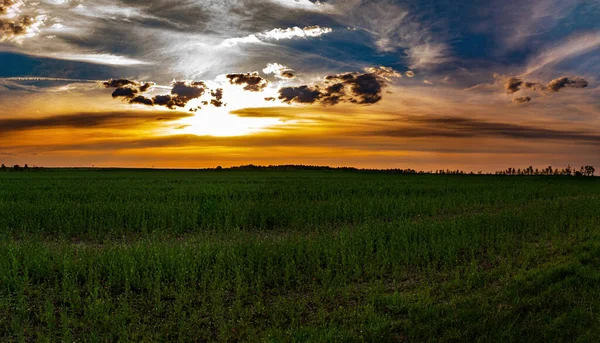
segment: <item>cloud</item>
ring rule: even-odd
[[[139,90],[129,87],[119,87],[112,93],[112,97],[114,98],[119,97],[131,98],[135,96],[139,91]]]
[[[558,43],[559,44],[554,43],[553,47],[546,50],[539,54],[531,60],[523,76],[526,76],[533,73],[546,66],[558,63],[573,57],[587,53],[600,48],[600,32],[593,32],[569,37]]]
[[[523,84],[523,80],[513,77],[509,77],[505,79],[504,83],[504,87],[506,91],[508,94],[512,94],[520,90],[521,85]]]
[[[44,16],[31,17],[29,16],[24,16],[16,20],[6,19],[0,19],[0,42],[13,41],[19,43],[25,38],[29,38],[35,36],[39,32],[39,28],[47,18]]]
[[[131,85],[132,86],[139,86],[139,82],[126,79],[111,79],[102,83],[107,88],[117,88]]]
[[[540,83],[534,82],[524,82],[523,85],[524,88],[529,89],[540,91],[545,89],[545,86]]]
[[[426,42],[426,43],[415,45],[409,45],[408,51],[408,55],[411,61],[410,68],[416,69],[425,68],[429,68],[450,61],[450,48],[447,44],[443,43]]]
[[[71,9],[73,12],[87,17],[98,18],[115,20],[120,19],[128,21],[132,18],[154,19],[155,20],[160,19],[158,17],[144,13],[142,9],[134,7],[111,5],[108,4],[104,5],[84,5],[80,3],[75,7]]]
[[[175,135],[151,137],[138,137],[129,135],[109,140],[90,140],[74,144],[70,141],[65,141],[63,145],[42,145],[38,148],[49,150],[96,150],[119,149],[142,149],[166,147],[191,147],[204,149],[208,147],[244,147],[260,149],[267,147],[292,147],[294,154],[301,153],[300,147],[322,147],[330,151],[341,152],[336,148],[353,148],[371,154],[384,150],[401,152],[412,151],[479,153],[509,152],[513,157],[515,153],[523,154],[523,141],[527,141],[530,148],[529,153],[536,153],[533,144],[538,143],[543,144],[546,150],[556,152],[556,150],[567,145],[580,145],[575,148],[581,151],[581,146],[595,147],[600,141],[600,136],[592,130],[554,130],[535,125],[508,124],[461,117],[441,117],[435,113],[431,115],[412,116],[379,125],[369,125],[363,130],[346,131],[341,133],[333,128],[331,134],[325,135],[308,131],[293,132],[286,130],[274,130],[266,134],[232,137],[221,137],[190,135]],[[280,117],[275,113],[270,113],[268,109],[260,110],[251,109],[235,111],[236,115],[242,117]],[[465,139],[476,139],[478,143],[465,149]],[[487,145],[486,141],[491,138],[503,139],[502,143],[495,140],[493,145]],[[170,112],[174,114],[189,115],[189,112]],[[232,152],[225,150],[218,150],[219,155]],[[291,111],[287,108],[279,108],[284,114]],[[156,114],[145,119],[156,121]],[[507,140],[514,140],[513,145],[509,145]],[[106,126],[115,125],[110,122],[102,125]],[[555,141],[556,145],[546,144]]]
[[[254,43],[259,44],[264,42],[255,35],[253,34],[245,37],[239,37],[229,38],[225,40],[221,43],[221,46],[226,47],[231,47],[235,46],[239,44],[249,44]]]
[[[269,82],[265,79],[259,76],[258,72],[247,73],[227,74],[226,77],[232,85],[245,85],[244,90],[255,92],[259,92],[263,90],[267,86]]]
[[[150,106],[154,105],[154,100],[141,95],[139,95],[134,97],[128,102],[131,104],[141,104]]]
[[[288,104],[295,103],[308,104],[312,104],[323,97],[323,95],[318,87],[310,87],[306,85],[295,87],[284,87],[279,90],[279,99]]]
[[[364,69],[368,73],[373,74],[389,82],[393,80],[391,79],[397,78],[401,78],[402,74],[399,72],[390,67],[383,66],[380,66],[376,67],[368,67]]]
[[[130,99],[130,103],[142,103],[146,104],[141,96],[135,96],[139,93],[143,93],[147,91],[154,86],[154,83],[149,82],[141,83],[137,81],[126,79],[111,79],[101,83],[106,88],[117,88],[113,91],[112,96],[113,98],[122,97],[128,99]]]
[[[15,9],[21,6],[23,2],[19,0],[4,0],[0,1],[0,15],[4,15]]]
[[[331,6],[327,4],[328,0],[270,0],[270,1],[286,7],[292,8],[296,8],[310,11],[325,12],[334,10]]]
[[[520,78],[495,74],[494,73],[494,78],[502,83],[503,87],[508,94],[513,94],[523,89],[523,88],[536,91],[544,92],[557,92],[563,88],[585,88],[590,84],[587,80],[581,77],[560,77],[552,80],[546,85],[536,82],[525,81]],[[530,97],[527,96],[523,97],[515,98],[523,101],[513,100],[520,103],[532,101]],[[474,87],[470,88],[474,90]],[[479,85],[475,87],[481,86]]]
[[[59,128],[72,128],[76,129],[93,128],[120,127],[129,129],[133,126],[151,123],[155,122],[161,118],[169,120],[175,120],[190,116],[187,112],[163,111],[159,112],[155,111],[150,112],[134,111],[121,111],[117,112],[99,113],[95,112],[87,113],[85,112],[67,115],[53,116],[38,118],[20,118],[0,119],[0,135],[29,130]]]
[[[218,88],[218,89],[211,91],[211,96],[215,98],[210,100],[210,102],[213,106],[218,107],[226,106],[227,105],[222,102],[223,94],[223,90],[222,88]]]
[[[206,84],[202,81],[190,81],[192,82],[184,81],[177,81],[172,83],[172,87],[171,94],[175,95],[181,102],[186,103],[193,99],[201,97],[205,92],[207,88]]]
[[[335,105],[342,102],[346,102],[358,104],[374,104],[378,102],[382,99],[382,89],[387,86],[389,81],[393,78],[400,77],[399,73],[392,69],[387,67],[380,67],[376,68],[366,68],[367,73],[346,73],[326,76],[324,81],[320,84],[312,86],[306,85],[291,87],[282,87],[279,91],[279,99],[286,103],[290,104],[294,103],[307,104],[319,103],[323,105]]]
[[[111,79],[102,83],[105,88],[116,88],[112,94],[112,98],[122,98],[130,104],[138,104],[150,106],[164,106],[170,109],[183,108],[192,100],[200,98],[209,91],[207,84],[203,81],[172,81],[169,94],[161,94],[151,97],[142,95],[139,93],[146,93],[156,85],[152,82],[142,82],[126,79]],[[222,102],[223,94],[223,89],[219,88],[214,90],[210,90],[210,94],[214,98],[209,101],[202,101],[206,105],[211,104],[216,107],[221,107],[226,105]]]
[[[221,43],[221,46],[226,47],[231,47],[240,44],[262,43],[263,42],[285,40],[300,38],[312,38],[321,36],[332,32],[333,30],[330,28],[315,25],[313,26],[308,26],[303,28],[297,27],[298,26],[284,29],[278,28],[260,33],[253,34],[243,37],[228,38]]]
[[[532,100],[531,97],[527,96],[521,96],[523,97],[518,97],[513,99],[513,102],[520,104],[526,103],[531,101]]]
[[[152,63],[138,59],[122,56],[111,54],[92,54],[70,53],[50,53],[45,56],[69,61],[78,61],[92,63],[97,64],[112,65],[123,66],[144,65],[148,65]]]
[[[27,2],[23,0],[0,0],[0,42],[14,42],[20,44],[24,39],[34,37],[39,33],[41,25],[46,21],[47,17],[46,15],[31,14],[36,11],[34,9],[37,5],[37,3],[31,3],[27,10],[28,14],[24,15],[21,15],[21,7],[27,4]]]
[[[178,107],[185,107],[190,100],[199,98],[204,94],[207,88],[206,84],[202,81],[176,81],[172,83],[171,94],[163,95],[158,95],[152,98],[153,105],[165,106],[171,109]],[[149,105],[150,104],[148,100],[144,99],[145,104]]]
[[[268,74],[266,75],[273,74],[278,78],[283,79],[292,79],[296,77],[296,72],[292,69],[286,66],[282,65],[278,63],[268,63],[266,67],[263,69],[263,73]]]
[[[557,92],[561,89],[566,87],[571,88],[586,88],[588,85],[588,81],[580,77],[571,77],[573,78],[565,77],[560,77],[549,82],[546,88],[550,91]]]
[[[289,28],[285,29],[276,28],[270,31],[265,32],[257,35],[260,38],[266,40],[284,40],[296,38],[305,38],[318,37],[325,34],[330,33],[333,31],[331,28],[323,27],[323,28],[317,25],[302,28],[296,27]]]
[[[382,53],[393,53],[400,49],[407,57],[407,63],[411,69],[428,69],[451,60],[451,48],[444,40],[444,35],[440,33],[432,33],[435,23],[416,13],[416,9],[411,7],[409,3],[400,3],[393,1],[379,1],[348,0],[336,3],[339,12],[344,14],[345,20],[350,26],[364,31],[372,35],[374,42],[374,47]]]
[[[403,127],[384,128],[371,131],[361,132],[360,135],[373,136],[398,137],[414,138],[418,137],[481,138],[492,137],[518,139],[568,141],[580,144],[593,145],[600,143],[600,136],[591,131],[566,131],[550,129],[534,126],[506,123],[493,122],[461,117],[441,117],[430,115],[406,118],[403,122]]]

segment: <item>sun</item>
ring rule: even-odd
[[[224,109],[212,109],[209,111],[200,111],[189,117],[177,121],[175,130],[180,134],[192,134],[200,136],[230,137],[247,135],[262,132],[267,130],[285,124],[280,118],[251,118],[241,117],[230,114],[228,110]]]
[[[190,100],[180,111],[184,111],[192,115],[169,123],[167,127],[160,128],[158,135],[189,134],[200,136],[231,137],[249,135],[267,131],[279,127],[296,123],[296,121],[277,117],[249,117],[234,115],[234,111],[247,108],[266,108],[280,106],[277,102],[265,100],[277,97],[277,86],[271,86],[259,92],[249,92],[236,85],[229,85],[224,75],[217,77],[216,81],[205,81],[210,89],[223,89],[222,106],[217,107],[210,103],[211,97],[208,91],[205,96]]]

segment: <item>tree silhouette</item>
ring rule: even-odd
[[[498,175],[544,175],[553,176],[551,175],[560,176],[558,175],[567,176],[594,176],[595,172],[595,168],[590,165],[580,166],[582,167],[578,170],[574,168],[569,164],[565,169],[554,168],[551,166],[541,169],[535,169],[531,166],[523,169],[519,169],[510,167],[505,170],[497,171],[493,174]]]
[[[0,166],[0,170],[5,171],[6,171],[7,167],[6,168],[5,164],[3,164]]]
[[[595,168],[594,167],[590,165],[586,165],[585,167],[582,167],[583,173],[584,175],[589,176],[594,176],[595,170]]]

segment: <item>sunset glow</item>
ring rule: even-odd
[[[583,0],[564,1],[538,0],[516,6],[510,1],[494,1],[491,7],[471,0],[458,7],[444,1],[425,4],[417,1],[362,1],[264,0],[215,2],[197,1],[175,5],[165,0],[137,3],[108,0],[89,1],[7,1],[0,8],[1,31],[0,48],[0,159],[2,163],[56,166],[86,165],[141,167],[155,166],[191,168],[252,163],[276,164],[283,163],[384,168],[410,167],[418,169],[457,168],[475,171],[534,164],[538,166],[600,164],[600,4]]]

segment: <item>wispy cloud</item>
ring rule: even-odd
[[[318,37],[333,31],[331,28],[321,27],[316,25],[302,28],[298,27],[285,28],[285,29],[277,28],[264,32],[241,37],[228,38],[221,43],[221,46],[226,47],[231,47],[240,44],[262,43],[272,41],[285,40],[301,38],[311,38]]]
[[[376,48],[382,52],[391,53],[399,49],[403,49],[408,57],[408,66],[413,69],[430,68],[452,60],[450,46],[444,41],[444,37],[440,34],[433,34],[430,29],[431,24],[425,21],[420,21],[408,8],[394,2],[386,1],[371,1],[351,0],[338,4],[338,8],[341,13],[347,14],[345,19],[349,26],[359,28],[373,35]]]
[[[91,54],[77,53],[52,53],[45,56],[63,60],[78,61],[99,64],[110,65],[125,66],[140,65],[144,65],[153,64],[150,62],[144,61],[137,59],[124,56],[115,55],[111,54],[97,54],[89,53]]]
[[[282,65],[278,63],[268,63],[266,67],[263,69],[263,73],[268,74],[266,75],[272,74],[276,76],[277,78],[282,79],[292,79],[296,77],[296,72],[292,69],[286,66]]]
[[[120,111],[122,112],[98,113],[94,112],[33,118],[0,119],[0,135],[7,135],[16,132],[43,129],[72,128],[76,129],[95,128],[116,128],[120,127],[130,129],[135,126],[146,124],[156,124],[157,121],[171,120],[171,121],[191,116],[190,112],[185,112],[171,111],[167,112],[155,111],[150,112],[138,111]]]
[[[569,37],[547,49],[546,49],[533,58],[532,58],[525,71],[523,76],[529,75],[547,66],[559,63],[570,58],[578,56],[595,50],[600,49],[600,32],[590,32],[592,33],[580,34]]]

